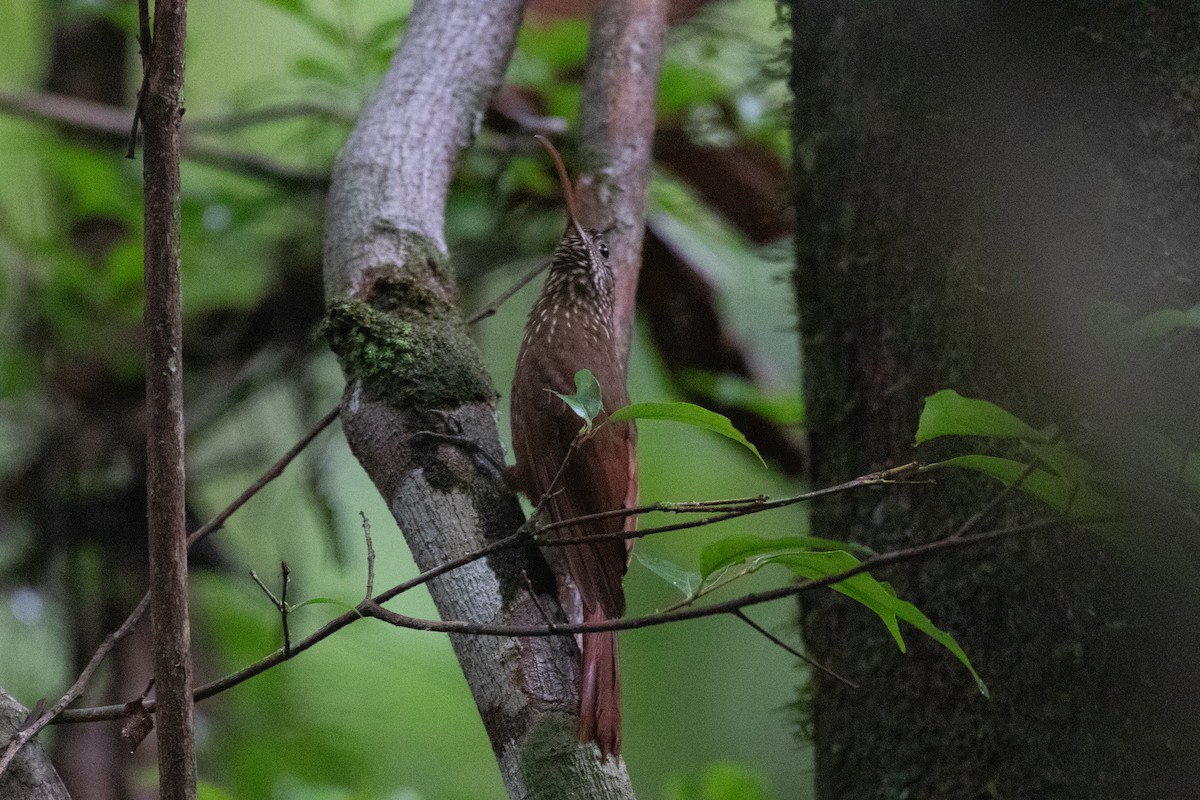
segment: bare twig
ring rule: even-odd
[[[290,653],[291,649],[289,618],[291,609],[287,602],[287,592],[290,580],[290,571],[286,561],[281,561],[281,596],[277,597],[261,579],[254,570],[249,571],[251,578],[260,589],[269,599],[280,615],[283,640],[283,648],[285,653]]]
[[[148,593],[141,601],[135,610],[118,629],[111,633],[102,641],[70,688],[50,709],[39,714],[36,718],[24,725],[18,734],[9,744],[0,760],[0,775],[3,774],[19,750],[64,711],[65,708],[81,696],[93,673],[116,644],[131,632],[149,604]]]
[[[686,513],[706,511],[712,509],[720,513],[703,519],[630,531],[623,530],[568,539],[549,539],[538,537],[534,540],[540,546],[574,546],[615,539],[636,539],[655,534],[705,526],[748,515],[781,508],[862,487],[909,483],[901,477],[915,471],[920,467],[915,461],[905,465],[864,475],[838,485],[772,501],[753,497],[745,502],[734,500],[680,504],[655,504],[634,509],[621,509],[589,515],[541,526],[538,532],[549,531],[585,520],[608,517],[624,517],[634,513],[647,513],[655,511]],[[723,510],[732,505],[732,510]]]
[[[284,648],[285,653],[290,653],[291,649],[290,629],[289,625],[290,609],[287,599],[288,590],[290,582],[290,570],[286,561],[281,561],[281,587],[280,606]]]
[[[858,684],[846,678],[830,668],[791,646],[770,632],[746,615],[741,609],[732,612],[733,616],[741,620],[777,646],[834,679],[854,689],[860,688]]]
[[[894,482],[917,467],[916,462],[868,474],[839,485],[775,501],[762,497],[738,498],[702,502],[658,503],[640,507],[635,510],[644,513],[654,510],[669,511],[692,511],[698,508],[723,508],[733,506],[779,507],[861,487]],[[538,516],[536,509],[526,524],[514,534],[428,570],[381,593],[373,601],[382,604],[435,578],[507,549],[530,546],[535,542],[532,533]],[[299,653],[363,615],[357,611],[334,620],[296,646],[290,655],[279,652],[221,681],[206,686],[197,691],[197,700],[204,699],[252,677]],[[309,435],[264,475],[263,484],[268,475],[277,475],[292,457],[337,415],[331,413]],[[67,713],[62,722],[91,721],[80,714],[81,710]],[[623,516],[631,510],[622,510],[618,512],[585,516],[578,519],[590,519],[594,516],[611,517]],[[218,528],[218,522],[229,516],[224,512],[204,529]],[[562,541],[563,546],[584,543],[586,538]],[[231,514],[244,500],[240,497],[227,511]],[[556,544],[559,539],[538,543],[543,546]],[[710,524],[716,520],[702,520],[698,524]],[[656,529],[645,529],[644,534],[654,533]],[[96,719],[111,719],[117,717],[105,716]],[[677,526],[668,526],[667,530],[676,530]],[[561,524],[572,524],[571,519]]]
[[[233,514],[267,485],[281,475],[284,470],[317,436],[336,420],[340,409],[336,407],[331,410],[306,434],[223,510],[207,523],[189,535],[188,540],[189,547],[194,544],[222,526]]]
[[[366,545],[367,559],[367,570],[366,587],[364,599],[368,599],[373,596],[375,555],[371,533],[370,523],[365,513],[360,511],[364,536]]]
[[[50,122],[76,130],[97,134],[114,143],[124,143],[130,135],[130,111],[126,108],[50,93],[32,93],[16,94],[0,91],[0,112],[36,121]],[[183,128],[181,135],[181,154],[191,161],[276,184],[285,188],[303,190],[326,190],[329,180],[329,173],[293,167],[258,154],[234,151],[205,144],[188,135],[190,128]],[[141,100],[134,112],[134,120],[141,120]]]
[[[143,72],[142,81],[137,94],[136,104],[130,125],[128,145],[126,155],[126,159],[134,159],[138,134],[138,129],[144,105],[144,99],[148,90],[152,47],[152,39],[150,25],[149,0],[138,0],[138,11],[139,25],[138,40]]]
[[[523,637],[542,637],[614,630],[632,630],[735,612],[748,607],[799,595],[835,584],[862,573],[946,551],[1038,531],[1060,524],[1059,520],[1045,519],[1021,525],[1003,528],[954,539],[944,539],[869,558],[853,568],[834,575],[750,594],[712,605],[644,616],[589,623],[567,623],[550,626],[515,626],[413,618],[384,609],[380,604],[410,588],[436,576],[425,573],[360,604],[354,609],[335,618],[295,645],[290,655],[278,650],[256,663],[197,689],[196,700],[200,701],[240,684],[297,655],[362,617],[370,616],[396,626],[416,630],[473,635]],[[88,722],[121,718],[126,714],[124,704],[66,711],[55,720],[56,724]],[[500,548],[493,546],[480,551],[467,561],[483,557]],[[438,574],[461,565],[439,567]]]
[[[0,760],[7,764],[21,747],[62,714],[65,709],[81,695],[95,670],[111,650],[114,645],[129,634],[140,621],[149,605],[150,597],[148,591],[121,625],[100,644],[75,682],[49,711],[39,716],[23,729],[21,737],[13,741]],[[188,537],[189,546],[221,527],[228,518],[264,487],[280,475],[285,469],[313,439],[337,418],[339,410],[335,408],[319,421],[316,426],[264,473],[261,477],[211,520]]]
[[[588,431],[582,429],[572,441],[568,450],[546,490],[538,500],[535,506],[534,513],[540,516],[548,499],[560,490],[560,484],[569,464],[588,437]]]
[[[548,268],[550,261],[542,263],[522,276],[519,280],[488,305],[478,310],[466,319],[466,325],[473,325],[495,314],[502,305],[531,281]]]
[[[903,484],[912,483],[905,477],[920,471],[920,464],[916,461],[863,475],[837,485],[774,500],[764,495],[707,501],[662,502],[583,515],[566,520],[539,526],[539,531],[548,531],[585,522],[609,518],[622,518],[633,515],[642,515],[655,512],[676,513],[700,513],[715,512],[742,515],[781,508],[840,493],[859,487]],[[651,533],[659,531],[653,529],[646,529]]]
[[[550,615],[540,601],[537,593],[533,587],[532,583],[528,577],[526,570],[522,569],[521,574],[522,579],[541,616],[547,627],[553,629],[555,625]]]
[[[621,517],[629,513],[648,513],[652,511],[679,513],[738,507],[755,507],[765,510],[769,507],[779,507],[861,487],[895,482],[917,466],[913,463],[865,475],[839,485],[775,501],[762,496],[697,502],[658,503],[564,521],[555,526],[596,518]],[[534,543],[532,532],[536,526],[527,524],[514,534],[426,571],[379,594],[374,600],[381,604],[435,578],[506,549],[529,546]],[[282,473],[284,469],[314,438],[337,418],[338,409],[333,409],[304,437],[273,465],[253,484],[219,514],[189,537],[189,545],[221,527],[232,514],[268,483]],[[196,699],[202,700],[252,677],[302,652],[361,616],[358,611],[332,621],[288,652],[282,651],[240,672],[197,690]],[[63,722],[81,722],[96,719],[115,719],[122,715],[91,717],[84,714],[88,709],[66,712]],[[143,597],[143,603],[123,624],[132,628],[139,618],[147,600]],[[649,535],[657,529],[647,529],[641,533]],[[530,522],[536,522],[537,513],[530,516]],[[540,543],[547,546],[558,540]]]
[[[1036,469],[1036,461],[1031,461],[1012,483],[1005,486],[991,498],[991,500],[962,523],[948,538],[955,539],[964,536],[1001,503],[1021,486],[1024,482]]]
[[[258,575],[256,571],[251,570],[249,574],[254,582],[269,599],[276,610],[282,610],[282,605],[280,601],[270,589],[265,584]]]
[[[639,629],[722,614],[827,587],[868,571],[928,556],[941,551],[972,545],[1044,529],[1061,523],[1057,520],[1047,519],[955,539],[945,539],[869,558],[853,568],[837,574],[750,594],[712,605],[638,617],[617,619],[600,622],[556,625],[553,630],[540,626],[514,626],[414,618],[386,610],[373,601],[357,610],[362,613],[400,627],[417,630],[474,635],[521,637],[526,636],[544,637],[559,634],[571,634]]]

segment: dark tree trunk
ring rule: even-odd
[[[70,796],[39,742],[35,739],[29,742],[17,755],[0,780],[0,796],[9,800],[70,800]],[[21,729],[30,712],[0,688],[0,742],[7,744]]]
[[[874,616],[830,595],[805,602],[802,619],[812,654],[863,684],[857,692],[816,675],[809,710],[816,745],[819,798],[1089,797],[1192,797],[1200,783],[1197,671],[1200,629],[1194,579],[1198,534],[1186,459],[1173,477],[1130,455],[1157,435],[1194,451],[1200,425],[1195,408],[1199,352],[1195,330],[1120,352],[1091,337],[1102,303],[1122,303],[1137,315],[1200,303],[1200,135],[1195,108],[1200,71],[1200,7],[1188,2],[798,2],[792,3],[798,229],[796,287],[800,306],[814,485],[831,485],[871,469],[907,462],[923,397],[945,387],[997,402],[1036,425],[1057,424],[1069,439],[1085,439],[1135,522],[1109,540],[1068,527],[903,567],[881,575],[960,641],[993,691],[985,700],[954,658],[914,633],[903,656]],[[977,509],[995,486],[968,475],[938,473],[938,485],[836,497],[814,506],[814,533],[863,540],[881,551],[933,539]],[[1042,510],[1018,499],[994,514],[991,523],[1018,520]],[[961,441],[918,453],[925,458],[978,445]]]

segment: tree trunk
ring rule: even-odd
[[[391,508],[420,569],[430,569],[515,532],[523,521],[519,506],[500,476],[467,448],[414,437],[421,430],[463,435],[497,461],[502,459],[495,421],[497,394],[455,305],[457,290],[449,268],[442,226],[446,195],[459,152],[469,145],[489,100],[504,75],[521,18],[522,0],[440,0],[415,4],[404,41],[380,89],[338,158],[327,206],[325,285],[331,306],[324,330],[348,377],[341,417],[348,443]],[[475,700],[512,798],[633,797],[623,760],[601,760],[596,747],[576,741],[579,653],[572,636],[523,639],[457,635],[450,638]],[[430,580],[429,590],[442,618],[514,625],[544,625],[543,608],[560,614],[553,578],[539,552],[508,550]]]
[[[70,800],[70,796],[50,760],[42,748],[40,742],[34,737],[23,747],[0,779],[0,796],[8,800]],[[10,739],[18,733],[30,712],[0,688],[0,742],[6,747]]]
[[[1122,350],[1099,343],[1099,311],[1120,302],[1136,315],[1200,302],[1200,134],[1194,109],[1200,72],[1200,12],[1194,4],[1100,2],[918,3],[797,0],[792,4],[798,263],[794,281],[800,308],[814,486],[831,485],[869,470],[908,461],[922,399],[943,387],[998,403],[1035,425],[1055,424],[1068,441],[1085,441],[1131,521],[1109,539],[1069,527],[896,568],[881,576],[959,640],[992,690],[986,700],[952,656],[914,634],[904,655],[875,617],[831,594],[804,603],[803,623],[812,654],[863,684],[856,691],[815,674],[808,711],[815,739],[819,798],[1089,797],[1191,797],[1200,783],[1200,711],[1195,690],[1200,650],[1193,462],[1184,457],[1176,473],[1146,478],[1156,467],[1131,456],[1153,439],[1194,451],[1200,428],[1194,405],[1200,364],[1194,331]],[[936,538],[977,510],[996,487],[970,475],[938,473],[938,484],[831,498],[813,506],[813,533],[858,540],[883,551]],[[1046,511],[1015,498],[989,519],[1003,524]],[[980,445],[964,440],[918,451],[923,461]]]

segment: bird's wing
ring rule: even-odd
[[[605,422],[570,459],[556,485],[552,485],[568,454],[569,444],[584,423],[561,399],[543,389],[540,394],[514,395],[514,405],[527,405],[523,412],[536,411],[542,427],[535,436],[514,434],[514,449],[518,463],[526,466],[527,493],[535,505],[548,493],[543,508],[543,522],[556,522],[596,513],[635,506],[637,495],[635,428],[629,422]],[[622,616],[625,606],[621,585],[628,563],[628,548],[625,541],[617,538],[585,545],[556,547],[553,559],[564,566],[579,591],[585,612],[598,608],[609,618]],[[631,531],[637,520],[616,517],[577,524],[554,532],[555,537],[566,539]],[[556,386],[565,383],[567,376],[544,376],[544,385]],[[622,392],[612,392],[620,405]]]

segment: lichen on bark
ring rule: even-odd
[[[364,390],[371,399],[385,401],[399,409],[417,413],[433,408],[454,407],[472,402],[492,403],[498,397],[490,377],[480,364],[474,344],[465,333],[458,313],[412,279],[395,281],[387,291],[375,291],[371,302],[344,298],[331,303],[322,330],[348,378],[360,379]]]

